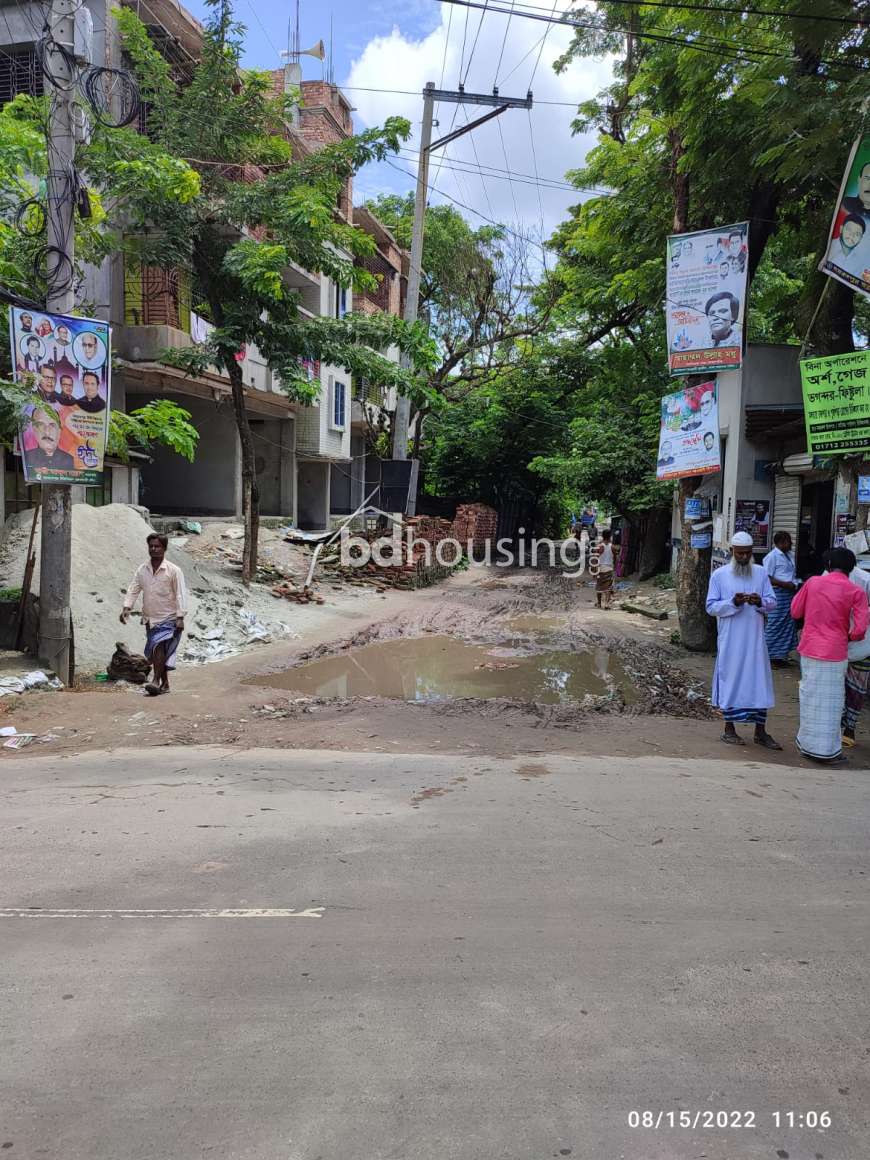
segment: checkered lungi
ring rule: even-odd
[[[845,705],[842,720],[842,727],[854,734],[858,718],[867,696],[870,691],[870,658],[862,660],[849,662],[845,677]]]
[[[806,756],[822,760],[832,760],[841,756],[841,722],[845,698],[845,677],[848,661],[827,661],[801,656],[801,679],[799,687],[800,719],[800,728],[796,739],[799,750]]]
[[[776,609],[768,613],[765,632],[765,638],[770,658],[776,660],[784,660],[797,644],[797,625],[790,613],[794,593],[780,588],[774,588],[777,604]]]

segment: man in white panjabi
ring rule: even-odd
[[[755,727],[754,742],[766,748],[780,751],[782,747],[766,732],[767,712],[775,704],[771,667],[765,639],[765,614],[776,609],[776,598],[768,575],[764,568],[752,562],[753,539],[748,532],[736,532],[731,541],[731,561],[712,572],[706,602],[706,612],[717,619],[718,642],[712,689],[712,703],[721,710],[725,723],[722,740],[728,744],[743,745],[745,741],[736,733],[735,722],[753,723]]]

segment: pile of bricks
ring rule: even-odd
[[[462,555],[457,549],[441,551],[445,564],[440,563],[435,556],[435,545],[451,536],[452,526],[449,521],[428,517],[414,517],[406,521],[406,527],[413,531],[413,544],[412,559],[403,559],[394,566],[390,564],[380,565],[372,561],[360,566],[342,566],[338,561],[338,554],[323,559],[322,564],[325,572],[346,582],[357,585],[370,584],[382,591],[388,588],[414,588],[427,586],[450,574]],[[369,532],[364,535],[369,542],[382,538],[383,532]],[[407,537],[403,537],[402,551],[407,552]],[[388,558],[388,549],[382,547],[382,558]],[[431,547],[427,564],[427,544]]]
[[[326,602],[324,597],[305,587],[299,588],[289,582],[284,582],[271,588],[272,595],[276,598],[283,598],[301,604],[315,604],[322,605]]]
[[[457,509],[452,528],[452,535],[463,545],[463,549],[467,551],[467,542],[471,541],[475,550],[482,549],[486,540],[495,541],[497,534],[498,514],[496,510],[486,505],[476,503],[472,504],[460,505]]]
[[[403,524],[413,533],[414,539],[429,542],[433,547],[440,541],[453,535],[453,527],[450,521],[438,517],[426,516],[407,517]]]

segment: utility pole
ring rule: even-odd
[[[458,90],[437,90],[433,82],[428,82],[423,91],[423,116],[420,142],[409,275],[404,315],[404,321],[412,323],[417,320],[421,276],[425,215],[428,192],[428,177],[430,158],[433,151],[446,145],[511,108],[531,109],[534,101],[530,91],[525,98],[501,97],[495,88],[491,94],[466,93],[461,84]],[[434,141],[431,140],[434,107],[436,102],[493,106],[492,111]],[[392,451],[394,459],[408,459],[408,433],[410,417],[410,399],[400,396],[397,401],[393,433]],[[411,502],[408,511],[413,511],[414,497],[409,497]]]
[[[79,0],[53,0],[50,21],[50,37],[63,51],[47,51],[50,70],[51,99],[48,141],[47,210],[47,281],[46,310],[52,313],[70,314],[75,304],[73,277],[75,192],[74,163],[75,142],[72,108],[75,73],[74,50],[74,16]],[[70,664],[71,492],[67,485],[44,484],[42,488],[42,498],[38,650],[40,659],[53,670],[66,685],[73,677]]]

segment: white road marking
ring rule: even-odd
[[[134,909],[130,908],[108,909],[0,908],[0,918],[101,919],[167,919],[190,918],[208,919],[265,918],[322,918],[325,907],[317,906],[300,910],[275,908],[213,909],[188,908],[178,909]]]

